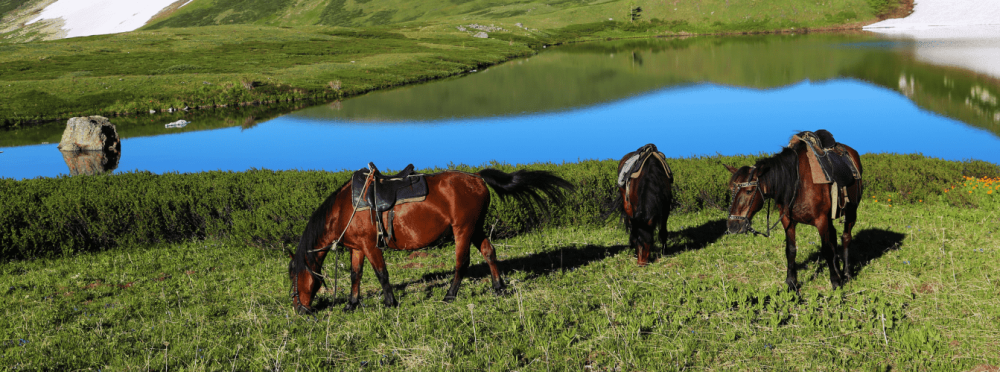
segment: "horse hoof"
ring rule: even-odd
[[[297,307],[296,312],[300,315],[310,315],[316,312],[314,311],[316,310],[306,307],[301,305]]]
[[[398,301],[394,300],[390,300],[392,301],[385,301],[384,304],[387,307],[398,307],[399,305]]]
[[[454,295],[446,295],[443,300],[445,302],[453,302],[456,298],[456,296]]]

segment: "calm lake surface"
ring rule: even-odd
[[[956,67],[935,65],[914,57],[915,43],[861,33],[654,39],[587,43],[551,48],[533,57],[509,62],[455,78],[306,107],[278,107],[209,111],[112,119],[122,138],[122,156],[115,172],[145,170],[156,173],[216,170],[278,169],[329,170],[359,169],[372,160],[383,169],[399,169],[412,162],[419,168],[460,164],[555,162],[616,158],[645,144],[654,143],[670,157],[777,152],[796,131],[826,129],[862,153],[916,153],[953,160],[978,159],[1000,164],[1000,79]],[[56,148],[65,123],[0,133],[0,177],[19,179],[69,174],[68,162]],[[164,124],[180,119],[193,122],[183,129],[164,129]]]

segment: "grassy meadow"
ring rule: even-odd
[[[334,0],[330,1],[222,0],[197,0],[183,7],[162,13],[137,32],[38,42],[40,25],[0,30],[0,98],[0,129],[10,129],[77,116],[134,114],[188,107],[222,107],[313,99],[336,99],[375,90],[445,77],[535,53],[546,45],[597,39],[721,33],[747,33],[854,28],[875,21],[904,2],[893,0],[861,0],[831,1],[783,0],[779,2],[708,0],[669,3],[640,0],[563,1],[555,4],[511,1],[462,1]],[[31,0],[0,1],[0,13],[6,25],[25,23],[43,2]],[[475,24],[489,25],[489,39],[474,38]],[[634,20],[630,11],[641,7]]]
[[[291,310],[286,272],[288,258],[281,250],[255,248],[231,239],[200,239],[1,264],[0,365],[15,370],[536,370],[991,370],[1000,365],[999,272],[1000,179],[965,177],[926,199],[908,200],[893,192],[869,192],[862,203],[850,253],[855,280],[841,289],[831,291],[815,228],[799,225],[798,236],[801,298],[785,290],[783,232],[770,238],[724,235],[724,212],[713,208],[675,214],[670,220],[668,245],[654,250],[655,263],[638,268],[626,234],[615,221],[594,225],[543,227],[516,236],[494,239],[510,292],[498,297],[490,291],[488,268],[474,251],[469,272],[454,304],[441,302],[453,271],[453,244],[412,252],[386,251],[390,277],[401,306],[387,309],[381,304],[380,289],[369,267],[362,281],[363,307],[351,313],[341,312],[348,279],[345,261],[327,260],[325,274],[338,278],[339,291],[320,294],[317,315],[300,317]],[[962,194],[969,206],[955,207],[943,195]]]

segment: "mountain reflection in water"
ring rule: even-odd
[[[306,108],[275,118],[275,113],[238,112],[234,114],[183,113],[176,117],[139,117],[133,127],[114,120],[130,152],[120,160],[119,170],[180,171],[267,169],[356,169],[373,160],[382,168],[399,169],[411,162],[420,167],[445,167],[453,163],[478,165],[493,160],[510,163],[555,162],[613,158],[651,141],[671,157],[775,152],[795,131],[825,129],[863,153],[916,153],[948,159],[980,159],[1000,164],[1000,154],[993,150],[1000,144],[1000,83],[997,79],[952,67],[943,67],[917,61],[912,54],[913,43],[862,34],[813,34],[739,37],[706,37],[636,40],[578,44],[554,48],[527,59],[515,60],[458,78],[405,87]],[[0,177],[21,178],[67,174],[65,161],[58,168],[37,143],[48,136],[37,130],[30,136],[0,138],[0,146],[16,146],[0,156]],[[162,123],[182,119],[192,121],[182,134],[163,135]]]

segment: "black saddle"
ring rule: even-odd
[[[402,171],[396,174],[388,176],[382,175],[373,163],[369,163],[370,169],[361,169],[355,172],[352,177],[352,202],[358,208],[374,207],[375,211],[382,212],[392,209],[398,200],[426,197],[428,193],[427,183],[423,174],[413,174],[414,165],[410,164]],[[374,180],[368,186],[363,199],[361,194],[370,173],[374,173]]]

